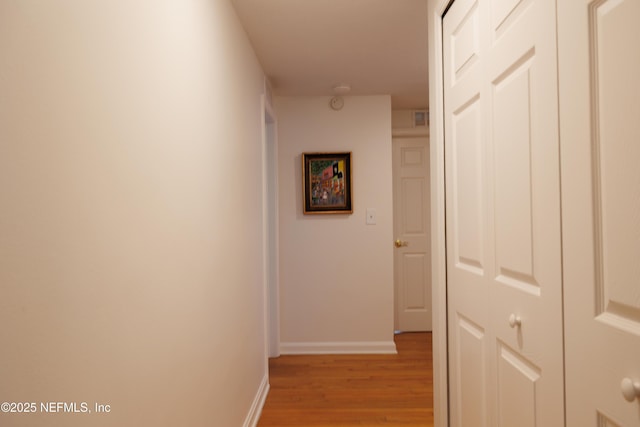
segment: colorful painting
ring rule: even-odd
[[[302,153],[303,177],[303,213],[308,214],[352,214],[351,173],[351,152],[346,153]]]

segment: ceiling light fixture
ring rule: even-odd
[[[330,99],[330,104],[329,104],[332,109],[337,111],[342,109],[344,105],[344,100],[342,95],[349,93],[351,89],[351,86],[347,84],[342,83],[333,87],[333,91],[337,95]]]
[[[335,94],[340,95],[344,95],[350,92],[352,87],[348,84],[342,83],[333,87],[333,90]]]

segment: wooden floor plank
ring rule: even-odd
[[[433,427],[433,389],[431,333],[406,333],[395,336],[398,355],[307,355],[285,356],[270,360],[270,389],[258,426],[267,427],[380,426],[412,426]]]

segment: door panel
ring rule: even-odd
[[[480,128],[480,107],[479,98],[475,98],[454,113],[452,141],[453,150],[452,175],[453,180],[451,193],[454,200],[453,211],[453,226],[455,230],[455,260],[457,268],[462,268],[479,275],[483,275],[483,230],[481,157]]]
[[[555,22],[555,4],[551,1],[456,0],[443,19],[443,35],[447,240],[447,274],[449,323],[459,326],[451,330],[450,397],[452,426],[464,425],[467,413],[479,413],[473,405],[484,404],[482,419],[487,425],[552,427],[564,425],[560,199]],[[482,369],[470,375],[469,367],[482,362]],[[470,345],[472,335],[481,345]]]
[[[456,331],[456,339],[455,370],[458,374],[455,386],[456,398],[460,403],[457,408],[456,418],[459,426],[470,427],[486,426],[486,385],[485,336],[484,329],[459,314]]]
[[[597,420],[597,427],[621,427],[621,426],[600,413],[598,413]]]
[[[596,58],[591,71],[597,78],[594,89],[598,90],[595,117],[599,131],[593,138],[595,159],[594,192],[598,197],[594,212],[596,225],[600,232],[596,239],[598,258],[596,268],[601,274],[597,281],[598,293],[602,299],[599,303],[599,312],[618,317],[640,334],[640,287],[628,285],[640,276],[640,265],[637,261],[640,252],[640,200],[637,190],[640,186],[640,174],[637,169],[640,156],[640,128],[637,124],[638,112],[638,99],[630,96],[639,94],[637,81],[640,71],[640,57],[636,43],[640,41],[640,32],[638,28],[639,6],[637,2],[610,2],[603,2],[596,10],[593,30],[596,36],[593,47]],[[627,52],[623,46],[633,49]]]
[[[523,357],[520,353],[500,343],[498,353],[499,360],[498,365],[498,398],[499,426],[536,427],[537,402],[539,397],[536,388],[536,383],[540,378],[541,370]]]
[[[530,83],[530,66],[532,57],[499,79],[493,86],[494,145],[496,258],[499,275],[503,277],[506,284],[513,282],[524,287],[537,286],[533,273],[533,241],[532,218],[531,134]]]
[[[528,0],[492,0],[491,7],[491,24],[494,31],[493,36],[493,40],[495,41],[508,31],[512,24],[514,24],[528,8],[533,1]]]
[[[427,190],[424,177],[403,177],[401,180],[401,190],[403,207],[401,220],[404,233],[412,234],[422,234],[426,233],[426,225],[424,220],[426,212],[425,211]]]
[[[404,276],[409,279],[404,281],[402,288],[402,294],[403,306],[405,311],[414,310],[428,310],[430,300],[427,297],[424,284],[428,277],[426,276],[427,270],[425,267],[428,263],[425,254],[405,254],[403,257],[403,266]]]
[[[640,142],[640,82],[640,55],[637,44],[640,39],[640,3],[636,0],[581,0],[559,3],[560,102],[562,165],[563,243],[565,300],[567,423],[569,427],[640,426],[640,400],[636,398],[628,402],[621,393],[621,383],[625,378],[640,382],[640,288],[638,284],[640,251]]]
[[[451,34],[451,61],[452,81],[457,82],[462,79],[465,72],[472,67],[474,63],[479,57],[479,45],[478,40],[479,27],[477,1],[470,2],[465,0],[464,10],[465,14]]]
[[[431,261],[430,257],[429,164],[428,138],[397,138],[393,140],[394,218],[394,230],[396,238],[405,244],[395,248],[394,265],[395,285],[395,329],[402,331],[431,331]]]

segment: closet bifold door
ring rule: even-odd
[[[636,0],[565,0],[558,2],[558,22],[563,240],[563,264],[564,276],[567,427],[625,427],[640,426],[640,255],[640,49],[640,2]]]
[[[450,414],[451,426],[478,427],[482,426],[559,427],[564,425],[561,245],[556,26],[556,4],[549,0],[456,0],[443,18],[443,52],[447,270]]]

